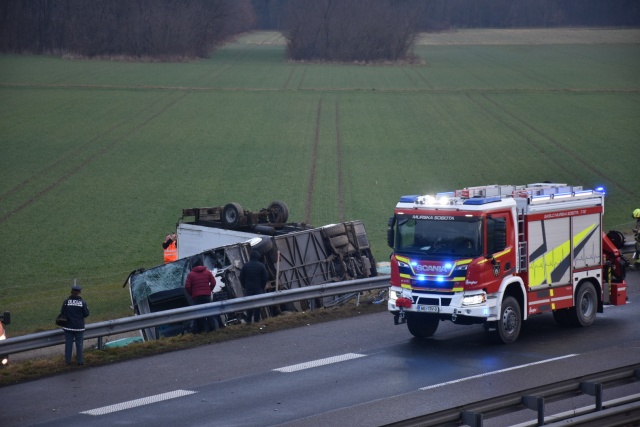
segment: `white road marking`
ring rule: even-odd
[[[160,394],[153,396],[146,397],[103,407],[82,412],[80,413],[84,414],[97,416],[132,408],[154,403],[197,393],[196,391],[182,390],[176,390],[174,391]]]
[[[352,353],[348,353],[343,355],[326,358],[294,365],[287,366],[281,368],[273,369],[273,371],[285,372],[287,373],[307,369],[325,365],[344,361],[359,358],[367,355]]]
[[[496,374],[510,371],[540,364],[559,360],[576,356],[579,354],[570,354],[568,355],[562,356],[531,363],[527,364],[485,373],[442,383],[424,387],[423,387],[418,390],[428,390],[469,380]]]

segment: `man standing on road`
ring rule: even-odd
[[[61,309],[61,314],[65,314],[68,320],[63,328],[65,337],[65,360],[67,365],[71,364],[72,351],[74,341],[76,346],[76,359],[78,365],[83,365],[83,336],[85,329],[85,318],[89,316],[89,310],[86,302],[79,296],[82,289],[80,286],[74,285],[71,289],[71,294],[64,302]]]
[[[239,277],[245,296],[256,295],[264,293],[268,277],[266,267],[260,261],[260,255],[257,251],[252,251],[250,256],[251,260],[243,265]],[[260,308],[247,310],[247,323],[257,322],[261,322],[261,315]]]
[[[215,277],[203,264],[201,256],[196,256],[192,263],[192,267],[186,279],[185,286],[186,291],[190,296],[194,304],[205,304],[211,302],[211,295],[216,283]],[[208,332],[212,329],[215,329],[217,325],[212,323],[217,320],[206,318],[195,319],[194,333]]]

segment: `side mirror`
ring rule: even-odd
[[[393,248],[394,246],[394,235],[395,215],[394,217],[390,217],[388,221],[387,238],[387,243],[389,247]]]

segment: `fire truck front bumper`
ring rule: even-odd
[[[391,288],[389,293],[388,310],[393,313],[404,312],[410,312],[439,315],[444,319],[451,320],[456,323],[481,323],[485,321],[493,321],[498,319],[496,303],[497,299],[488,296],[483,292],[466,293],[462,292],[447,295],[410,292],[397,288]]]

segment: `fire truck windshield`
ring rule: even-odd
[[[402,216],[397,216],[394,251],[398,253],[411,253],[460,257],[474,257],[482,254],[482,222],[480,217],[438,216]]]

